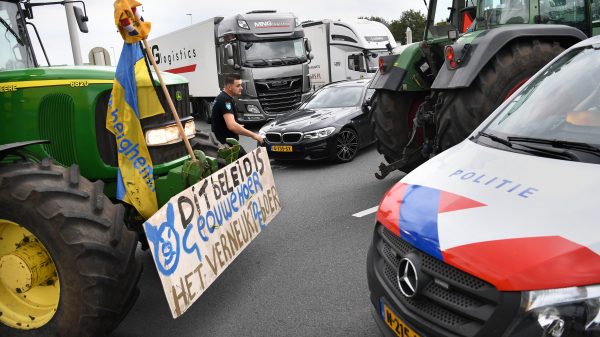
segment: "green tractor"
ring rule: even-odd
[[[376,90],[372,105],[372,120],[378,149],[388,164],[381,163],[376,177],[381,179],[395,170],[409,172],[432,156],[462,141],[497,107],[548,62],[568,47],[590,36],[600,34],[600,2],[588,0],[477,0],[430,0],[423,42],[406,45],[398,54],[380,58],[380,68],[371,85]]]
[[[142,228],[144,220],[134,208],[116,202],[117,152],[115,136],[105,128],[107,109],[116,69],[108,67],[40,67],[33,49],[27,26],[32,26],[33,8],[45,3],[31,3],[27,0],[1,0],[0,6],[0,137],[0,336],[105,336],[115,328],[133,305],[139,292],[137,286],[142,264],[135,257],[139,237],[143,247],[147,245]],[[166,137],[156,137],[148,147],[154,166],[154,177],[159,207],[191,184],[183,169],[189,157],[180,140],[160,141]],[[188,85],[183,77],[164,73],[164,79],[193,148],[204,150],[210,157],[202,168],[207,170],[194,174],[205,176],[217,169],[218,162],[214,157],[234,153],[239,147],[218,148],[207,135],[196,131],[189,107]],[[141,124],[146,136],[150,131],[156,135],[172,133],[175,124],[171,113],[166,113],[143,119]],[[78,7],[75,14],[80,22],[86,20]],[[166,106],[164,95],[159,91],[159,100]]]

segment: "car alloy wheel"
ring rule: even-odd
[[[358,137],[355,131],[349,128],[345,128],[340,131],[336,138],[336,157],[339,161],[344,162],[351,161],[355,157],[358,150]]]

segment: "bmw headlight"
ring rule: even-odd
[[[335,127],[328,127],[326,128],[320,129],[312,131],[306,132],[303,134],[304,139],[316,139],[326,137],[330,135],[335,131]]]
[[[177,125],[173,124],[168,126],[149,130],[145,133],[146,142],[148,146],[158,146],[171,144],[176,143],[181,141],[178,130]],[[184,124],[184,128],[185,134],[188,138],[193,138],[195,135],[195,125],[194,120],[189,120]]]
[[[513,325],[510,331],[515,335],[549,337],[568,337],[583,336],[600,337],[600,285],[591,286],[546,290],[532,291],[524,293],[522,304],[523,314]]]

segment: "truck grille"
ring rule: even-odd
[[[508,324],[518,308],[519,293],[500,292],[495,287],[488,283],[462,271],[418,250],[397,236],[380,224],[377,224],[374,244],[376,248],[375,269],[382,277],[387,286],[393,293],[387,295],[394,298],[403,305],[405,309],[418,318],[419,322],[429,326],[435,326],[435,330],[447,332],[447,336],[492,336],[498,334],[498,325]],[[425,286],[421,293],[415,297],[411,298],[404,296],[400,290],[397,279],[398,269],[401,259],[411,252],[419,257],[422,263],[421,272],[430,276],[431,280]]]
[[[96,134],[97,142],[101,157],[106,164],[113,166],[118,166],[116,144],[115,136],[105,128],[107,107],[110,94],[110,90],[101,94],[96,105]],[[180,158],[187,155],[187,151],[181,142],[173,144],[155,147],[148,147],[149,152],[152,159],[153,165],[163,164]],[[167,88],[179,116],[183,123],[191,118],[188,88],[188,84],[179,84],[175,85],[169,85]],[[165,96],[160,88],[158,88],[158,97],[166,113],[143,119],[141,123],[143,131],[174,123],[174,120]]]
[[[281,78],[275,79],[259,80],[255,81],[255,85],[257,92],[259,101],[264,111],[270,114],[286,112],[294,109],[301,103],[302,93],[302,76],[296,76],[294,77]]]

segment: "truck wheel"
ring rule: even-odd
[[[141,264],[136,259],[137,235],[126,228],[123,221],[124,209],[121,205],[114,205],[103,195],[103,182],[92,183],[80,176],[78,165],[65,168],[51,164],[48,158],[39,163],[19,163],[0,166],[0,255],[0,336],[106,336],[117,326],[133,305],[139,293],[137,284],[141,271]]]
[[[200,99],[199,102],[200,109],[202,116],[202,118],[206,123],[211,124],[211,107],[209,103],[205,100],[204,99]]]
[[[557,42],[552,43],[537,40],[514,43],[502,49],[484,68],[473,82],[469,88],[454,90],[443,93],[443,101],[440,110],[436,112],[436,126],[437,130],[436,151],[440,152],[453,146],[463,140],[506,99],[547,63],[564,50]]]
[[[385,160],[389,163],[396,161],[402,158],[403,150],[408,141],[413,125],[413,119],[418,108],[424,99],[425,93],[399,92],[384,90],[377,90],[374,95],[372,107],[373,107],[372,116],[373,133],[376,140],[376,146],[379,153],[383,155]]]

